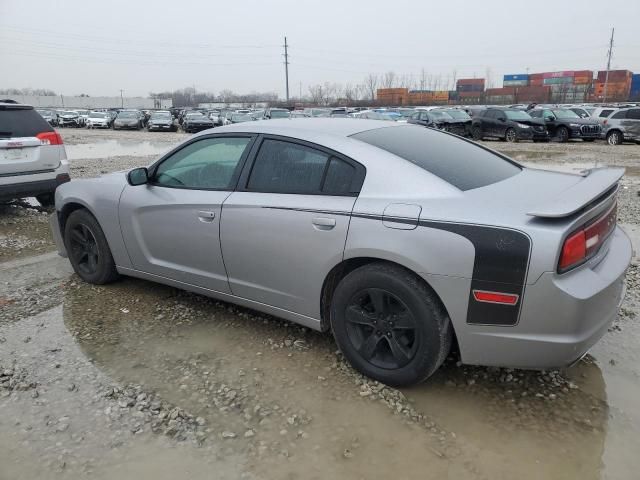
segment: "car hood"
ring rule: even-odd
[[[560,122],[566,123],[570,123],[584,125],[599,125],[599,123],[597,120],[589,118],[588,119],[584,118],[579,118],[575,119],[559,119]]]

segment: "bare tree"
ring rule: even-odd
[[[382,81],[382,87],[385,88],[394,88],[394,87],[396,83],[396,76],[395,72],[391,71],[387,71],[383,76]]]
[[[379,81],[378,75],[370,73],[364,80],[364,88],[367,94],[368,100],[374,101],[376,97],[377,89]]]
[[[324,96],[324,87],[320,84],[315,84],[317,85],[312,85],[308,87],[310,98],[312,103],[318,105],[322,104]]]

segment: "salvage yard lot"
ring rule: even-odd
[[[577,366],[562,372],[536,372],[461,366],[454,354],[426,384],[401,391],[380,385],[354,372],[337,352],[333,338],[275,318],[160,285],[129,278],[108,286],[90,286],[74,276],[67,261],[56,256],[47,225],[48,213],[26,204],[0,206],[0,427],[0,478],[112,478],[119,472],[144,478],[195,478],[487,478],[633,478],[640,466],[636,447],[640,426],[640,328],[639,324],[640,276],[636,257],[627,276],[628,293],[620,315],[604,339]],[[483,143],[533,167],[575,171],[596,166],[623,166],[628,168],[619,197],[619,218],[638,246],[640,209],[640,147],[636,145],[608,146],[604,142],[556,144],[494,142]],[[187,136],[179,133],[62,130],[73,179],[146,165]]]

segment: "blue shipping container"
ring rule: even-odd
[[[631,90],[634,91],[640,90],[640,74],[634,74],[632,75],[631,86]]]
[[[510,74],[508,75],[504,75],[503,80],[504,81],[517,81],[526,80],[530,79],[528,74]]]

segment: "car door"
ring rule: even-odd
[[[253,137],[249,135],[215,135],[197,138],[165,157],[150,169],[148,185],[127,186],[120,199],[119,216],[123,238],[134,269],[163,277],[225,293],[230,292],[220,246],[219,225],[222,204],[234,189]]]
[[[552,111],[549,109],[543,109],[541,114],[547,128],[551,136],[555,136],[558,125],[556,118]]]
[[[494,135],[500,138],[504,138],[506,135],[506,131],[508,127],[507,117],[505,112],[501,110],[495,110],[494,113],[495,118],[494,121]]]
[[[287,310],[316,319],[320,319],[320,298],[323,282],[330,270],[342,260],[351,212],[364,177],[364,167],[325,148],[283,137],[263,136],[250,170],[246,166],[237,189],[225,202],[222,213],[221,236],[222,250],[231,288],[234,295]]]
[[[626,119],[623,123],[625,129],[626,135],[632,135],[636,140],[640,140],[640,108],[633,108],[628,110]]]
[[[487,136],[496,136],[496,110],[490,109],[491,110],[486,110],[481,118],[482,124],[483,134]]]

